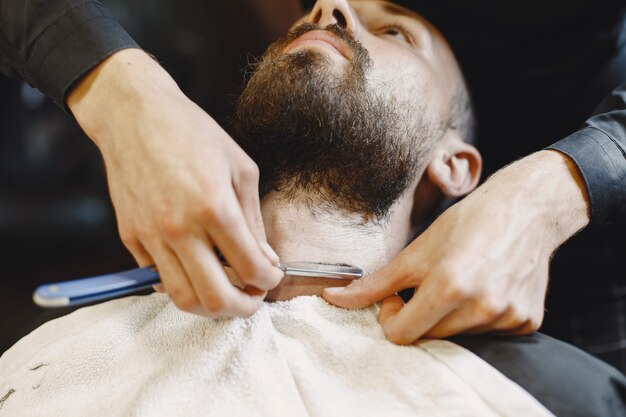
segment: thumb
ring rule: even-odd
[[[405,283],[405,275],[402,268],[394,261],[375,273],[366,277],[357,280],[348,286],[344,287],[325,288],[322,295],[326,301],[337,306],[345,308],[363,308],[369,306],[394,294],[408,287]]]

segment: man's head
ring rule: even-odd
[[[240,98],[234,123],[234,137],[257,163],[261,172],[261,196],[276,189],[289,197],[305,193],[314,206],[325,206],[363,215],[364,220],[385,218],[395,203],[423,173],[445,196],[456,197],[469,192],[476,184],[480,170],[480,156],[469,143],[473,138],[473,121],[467,90],[454,56],[442,36],[430,25],[416,14],[386,1],[370,0],[319,0],[308,15],[299,20],[288,34],[270,47],[256,68]]]

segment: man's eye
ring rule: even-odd
[[[413,38],[409,32],[403,28],[399,26],[390,26],[381,29],[381,33],[384,35],[388,35],[393,37],[397,37],[403,40],[409,44],[409,45],[413,45],[414,41]]]

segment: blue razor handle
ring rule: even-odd
[[[137,293],[150,288],[154,285],[162,282],[154,266],[85,278],[52,283],[37,287],[33,295],[33,300],[38,306],[46,308],[76,306],[107,300]],[[286,262],[276,266],[287,275],[306,277],[317,277],[342,280],[354,280],[363,277],[363,269],[354,266],[343,264],[332,264],[317,262]],[[225,258],[216,250],[219,259],[225,267],[230,267]]]
[[[159,274],[151,267],[145,267],[114,273],[79,279],[47,284],[37,287],[33,295],[34,302],[39,306],[47,308],[56,307],[76,306],[119,297],[139,292],[150,288],[154,285],[160,283]]]

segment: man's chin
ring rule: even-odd
[[[259,68],[259,72],[264,74],[264,79],[269,80],[276,86],[285,86],[290,85],[294,89],[298,85],[307,84],[312,81],[322,84],[341,83],[341,79],[345,76],[347,59],[333,48],[325,45],[305,43],[285,50],[278,59],[265,62]]]

